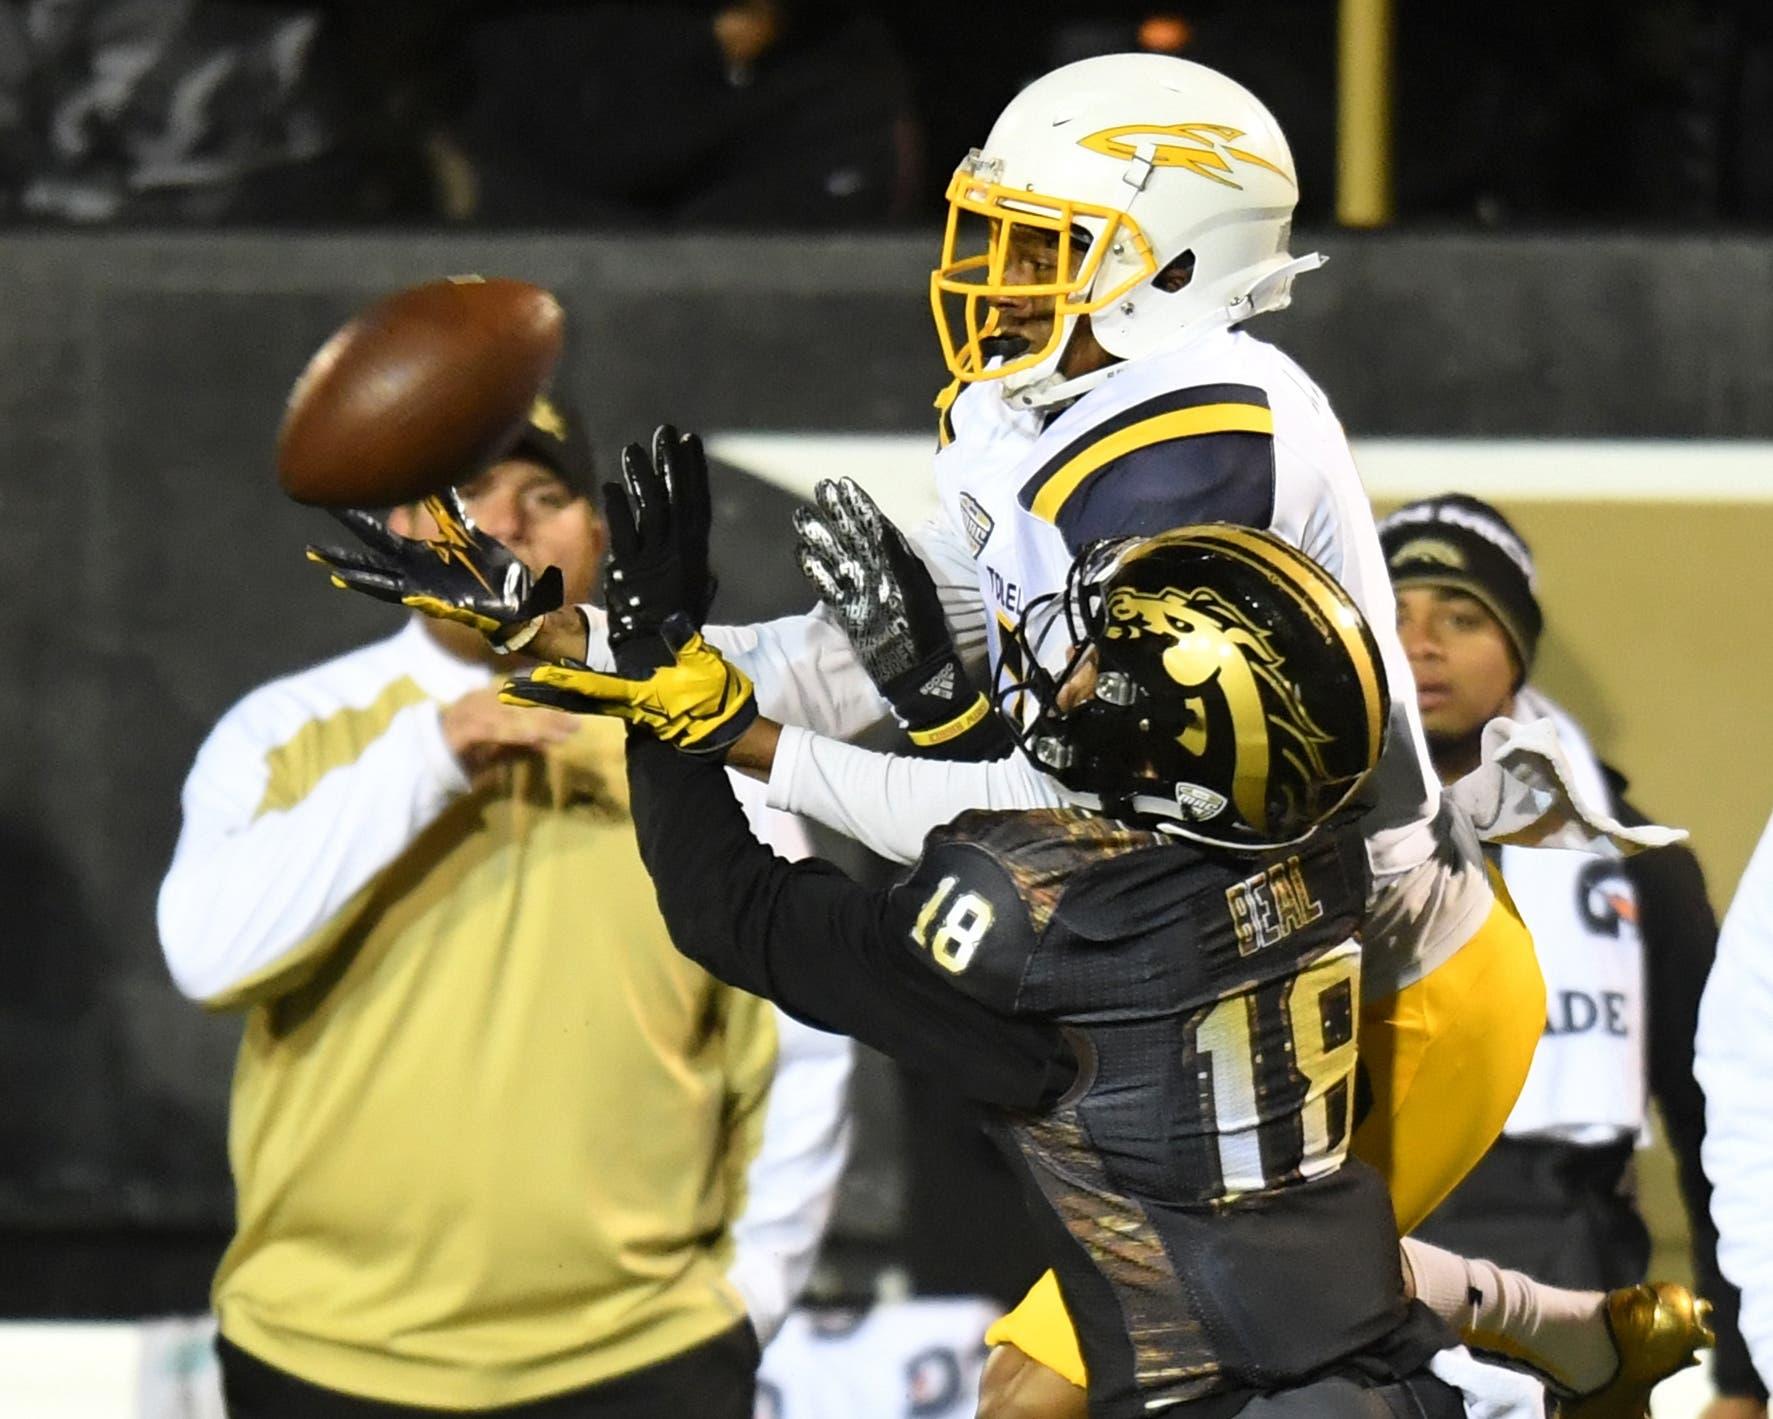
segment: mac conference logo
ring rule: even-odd
[[[1153,167],[1181,167],[1215,183],[1241,190],[1243,184],[1233,179],[1234,164],[1245,164],[1271,172],[1296,187],[1292,174],[1282,167],[1233,143],[1244,136],[1244,130],[1217,124],[1195,122],[1170,125],[1128,124],[1102,130],[1079,140],[1079,145],[1093,152],[1129,161],[1143,155]]]
[[[994,522],[974,496],[963,491],[958,495],[965,533],[972,555],[976,558],[980,555],[994,528]]]

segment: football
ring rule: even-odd
[[[535,397],[545,389],[562,351],[564,313],[551,293],[523,281],[473,277],[430,282],[386,296],[338,330],[313,356],[291,391],[277,446],[278,477],[284,493],[303,503],[325,506],[383,507],[414,501],[465,480],[514,444]]]

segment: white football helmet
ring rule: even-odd
[[[1112,373],[1113,367],[1066,381],[1057,369],[1082,314],[1104,350],[1126,361],[1174,347],[1208,324],[1231,324],[1288,305],[1293,277],[1322,263],[1320,255],[1292,258],[1287,248],[1298,189],[1290,149],[1272,114],[1240,84],[1199,63],[1153,54],[1121,54],[1084,60],[1050,72],[1022,91],[1000,115],[983,149],[974,149],[958,168],[948,190],[949,213],[940,265],[932,275],[931,301],[949,370],[961,382],[1001,378],[1011,402],[1030,408],[1073,398]],[[1051,337],[1043,347],[995,357],[984,348],[995,330],[993,297],[1054,297],[1056,305]],[[1041,284],[1006,284],[1007,257],[1018,226],[1058,234],[1058,279]],[[1160,290],[1153,279],[1186,253],[1193,253],[1192,275],[1178,291]],[[1075,278],[1066,277],[1074,251],[1086,235],[1088,244]]]

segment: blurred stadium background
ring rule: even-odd
[[[367,300],[406,284],[466,270],[521,277],[558,291],[573,322],[562,386],[586,412],[601,458],[664,419],[707,433],[717,460],[718,619],[746,620],[801,608],[806,598],[789,559],[762,557],[815,477],[853,473],[897,513],[921,506],[941,368],[925,294],[944,177],[1021,81],[1062,60],[1147,44],[1221,66],[1265,96],[1293,138],[1304,198],[1295,246],[1332,259],[1261,332],[1297,356],[1336,401],[1379,505],[1454,488],[1485,495],[1513,516],[1539,556],[1548,624],[1543,674],[1660,819],[1689,826],[1721,911],[1773,802],[1765,609],[1773,598],[1773,29],[1765,6],[1709,0],[1391,8],[1381,0],[1143,5],[554,5],[39,4],[0,0],[0,639],[0,875],[6,899],[0,1020],[0,1414],[195,1414],[179,1386],[203,1367],[200,1332],[138,1320],[198,1316],[231,1216],[223,1131],[236,1022],[202,1016],[172,990],[154,941],[153,897],[177,830],[177,788],[207,727],[245,689],[388,628],[377,607],[328,594],[299,555],[329,524],[277,496],[269,446],[291,380],[323,337]],[[815,1290],[827,1301],[1015,1290],[1026,1272],[974,1240],[997,1206],[962,1126],[903,1128],[935,1106],[879,1063],[857,1085],[862,1134]],[[1640,1172],[1664,1276],[1688,1271],[1668,1162],[1651,1149]],[[116,47],[153,41],[152,62],[120,77]],[[229,56],[192,119],[190,75]],[[1661,1412],[1693,1412],[1702,1380]]]

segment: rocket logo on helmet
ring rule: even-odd
[[[1390,704],[1377,645],[1369,627],[1345,591],[1311,559],[1266,531],[1216,524],[1094,543],[1075,559],[1064,590],[1031,602],[1009,635],[1013,649],[1001,658],[995,698],[1025,752],[1084,804],[1116,817],[1149,823],[1214,846],[1254,850],[1296,843],[1346,807],[1379,758]]]
[[[1181,167],[1221,185],[1241,189],[1242,184],[1232,179],[1232,160],[1261,167],[1293,184],[1293,174],[1257,154],[1232,146],[1234,140],[1244,137],[1244,131],[1231,126],[1200,122],[1169,124],[1136,124],[1111,127],[1078,140],[1081,147],[1110,157],[1128,160],[1142,157],[1153,167]]]

